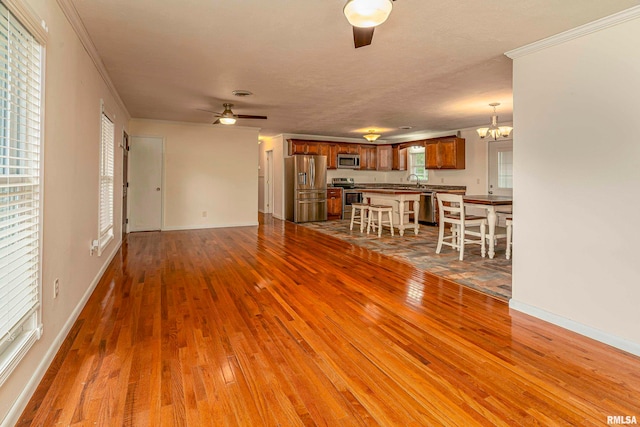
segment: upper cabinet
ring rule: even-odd
[[[392,148],[392,170],[398,170],[402,171],[407,170],[407,152],[408,152],[407,148],[402,148],[398,145],[394,145]]]
[[[377,166],[377,147],[374,145],[360,145],[360,170],[376,170]]]
[[[354,143],[340,143],[337,145],[338,149],[338,154],[359,154],[360,152],[360,144]]]
[[[381,145],[376,147],[377,149],[377,163],[376,170],[387,171],[392,170],[393,162],[393,150],[391,145]]]
[[[465,139],[461,138],[453,137],[452,138],[429,140],[425,141],[426,169],[465,169]]]

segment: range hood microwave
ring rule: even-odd
[[[360,169],[360,155],[356,154],[337,154],[337,168],[342,169]]]

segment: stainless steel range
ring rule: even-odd
[[[350,205],[353,203],[362,203],[362,190],[356,188],[355,183],[353,178],[332,178],[332,185],[335,187],[339,187],[343,188],[342,211],[342,218],[347,219],[351,217],[352,206]]]

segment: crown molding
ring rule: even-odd
[[[101,58],[84,25],[76,9],[71,0],[58,0],[56,1],[80,40],[85,50],[93,62],[98,72],[104,81],[119,107],[124,111],[127,120],[131,118],[127,108],[118,93],[103,63]]]
[[[508,51],[504,55],[512,59],[519,58],[566,42],[628,21],[640,17],[640,6],[635,6],[614,14],[583,25],[575,28],[521,47]]]
[[[42,45],[46,45],[48,29],[44,20],[42,20],[29,4],[21,0],[3,0],[2,2],[13,15],[17,17],[19,21],[36,40]]]

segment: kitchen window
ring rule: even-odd
[[[0,3],[0,120],[0,386],[4,383],[15,367],[41,335],[41,266],[42,212],[41,137],[43,56],[45,33],[38,21],[20,3],[11,2],[11,12],[4,3]],[[24,21],[20,22],[12,12],[16,12]]]
[[[101,126],[100,155],[100,175],[99,179],[100,185],[99,210],[99,236],[97,244],[98,256],[100,256],[109,242],[113,239],[114,217],[114,144],[115,137],[114,124],[110,116],[106,111],[102,103]]]
[[[414,174],[419,178],[422,183],[428,180],[428,171],[425,167],[425,147],[409,147],[409,166],[410,174]]]

